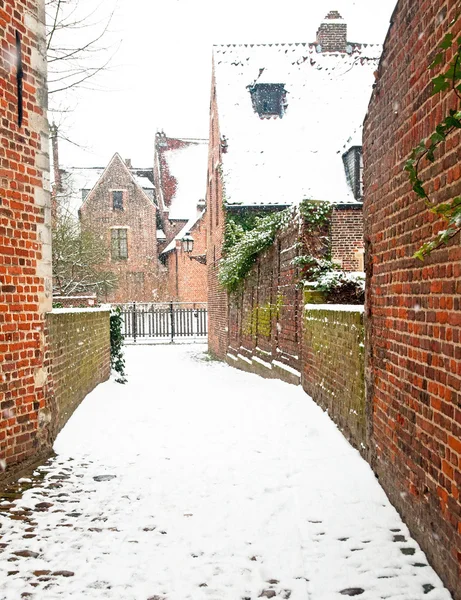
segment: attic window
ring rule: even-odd
[[[276,117],[282,117],[286,108],[286,92],[284,84],[266,84],[260,83],[248,87],[250,92],[254,111],[262,118],[275,116]]]
[[[347,180],[355,199],[361,201],[363,196],[363,165],[362,146],[354,146],[342,155]]]

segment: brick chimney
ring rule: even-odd
[[[347,44],[347,25],[338,11],[331,11],[327,15],[317,31],[317,38],[316,42],[319,47],[320,45],[319,51],[324,52],[346,52]]]

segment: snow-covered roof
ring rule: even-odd
[[[226,193],[226,202],[230,205],[286,205],[297,203],[306,198],[336,202],[356,202],[346,180],[342,158],[344,142],[363,121],[371,93],[376,68],[383,48],[379,45],[348,44],[346,52],[318,52],[317,44],[301,43],[285,44],[255,44],[214,46],[214,59],[218,114],[221,135],[227,137],[227,150],[222,155],[223,176]],[[287,107],[282,117],[261,118],[253,108],[249,87],[260,83],[285,85]]]
[[[156,234],[157,240],[160,241],[166,240],[166,236],[163,230],[159,229],[157,229]]]
[[[182,239],[195,225],[203,216],[203,212],[196,212],[195,216],[191,217],[184,227],[180,230],[178,234],[170,242],[162,252],[161,254],[166,254],[176,248],[176,241]]]
[[[165,208],[169,210],[169,219],[182,220],[189,220],[196,215],[198,202],[206,196],[206,183],[208,156],[208,140],[195,139],[195,140],[163,137],[157,138],[161,143],[157,143],[156,149],[159,154],[161,177],[161,185]]]

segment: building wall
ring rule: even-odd
[[[187,223],[187,220],[173,219],[169,219],[169,212],[171,204],[177,189],[178,182],[170,170],[164,153],[173,150],[180,150],[187,147],[189,143],[185,141],[174,138],[169,138],[163,133],[157,132],[155,138],[154,177],[156,192],[156,196],[158,200],[161,224],[166,237],[165,247],[168,245]]]
[[[332,215],[331,250],[332,260],[339,263],[344,270],[351,271],[364,271],[364,248],[363,225],[363,212],[361,204],[353,205],[346,205],[336,205]]]
[[[228,342],[228,304],[227,293],[220,285],[218,280],[219,264],[222,254],[222,247],[224,232],[224,223],[225,217],[223,205],[223,188],[219,167],[221,160],[221,138],[218,115],[215,78],[213,69],[210,116],[209,156],[207,180],[206,209],[207,253],[208,299],[208,347],[211,354],[218,358],[224,360],[226,355]]]
[[[345,307],[341,310],[327,305],[306,305],[304,314],[302,369],[303,373],[302,384],[305,391],[325,410],[350,442],[366,457],[368,446],[365,403],[364,358],[364,339],[363,308],[355,306]]]
[[[122,303],[133,301],[152,301],[163,298],[163,282],[158,262],[156,234],[156,206],[133,180],[120,157],[116,155],[98,183],[87,197],[80,210],[82,227],[89,229],[107,246],[107,262],[102,266],[105,270],[113,272],[116,276],[118,281],[116,289],[100,300],[109,302]],[[114,260],[111,256],[111,228],[127,228],[128,259]],[[124,190],[123,210],[113,209],[112,190]]]
[[[55,309],[46,316],[46,333],[49,350],[48,357],[53,388],[55,409],[52,416],[54,435],[57,435],[86,395],[92,391],[98,384],[108,379],[110,375],[110,309]]]
[[[455,598],[461,599],[460,573],[461,555],[461,335],[461,251],[459,235],[422,262],[412,258],[413,253],[443,226],[416,196],[404,171],[404,164],[411,151],[423,137],[428,137],[451,108],[458,105],[452,94],[446,92],[431,97],[430,79],[438,74],[437,70],[429,71],[428,67],[446,33],[460,34],[461,22],[458,18],[454,27],[449,27],[458,10],[454,1],[436,0],[420,5],[410,0],[400,0],[395,9],[364,128],[365,227],[367,283],[367,401],[372,420],[373,449],[372,464],[383,486]],[[460,146],[461,136],[457,131],[437,150],[434,164],[423,163],[422,178],[428,185],[435,204],[461,194]]]
[[[48,374],[44,364],[46,345],[44,333],[45,313],[51,309],[51,213],[49,187],[48,126],[46,116],[47,102],[44,15],[44,1],[2,0],[0,8],[0,40],[3,59],[0,64],[0,102],[2,113],[0,126],[0,399],[0,471],[6,465],[7,473],[17,463],[37,456],[42,449],[49,447],[49,430],[46,416],[48,409]],[[18,122],[18,100],[15,57],[17,32],[20,36],[23,67],[23,120],[21,127]]]
[[[299,239],[299,231],[298,224],[294,222],[293,226],[281,233],[273,246],[260,255],[239,290],[229,295],[229,345],[227,351],[227,360],[231,365],[250,371],[256,372],[265,377],[280,378],[292,383],[300,384],[301,375],[302,303],[302,293],[297,285],[298,277],[298,269],[291,262],[302,251],[297,243]]]
[[[207,281],[207,270],[206,265],[194,259],[189,256],[198,256],[206,258],[206,245],[207,241],[206,226],[204,218],[201,218],[191,230],[191,234],[194,240],[194,246],[191,255],[186,254],[183,250],[182,245],[178,240],[176,250],[168,253],[166,262],[167,272],[167,288],[166,299],[181,302],[207,302],[208,298]]]

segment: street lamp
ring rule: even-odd
[[[194,240],[189,231],[181,240],[184,253],[186,253],[190,260],[195,260],[201,264],[206,265],[206,254],[200,255],[196,255],[192,256],[191,253],[193,250],[194,244]]]
[[[183,251],[188,254],[192,252],[194,245],[194,240],[189,231],[182,239],[182,241]]]

